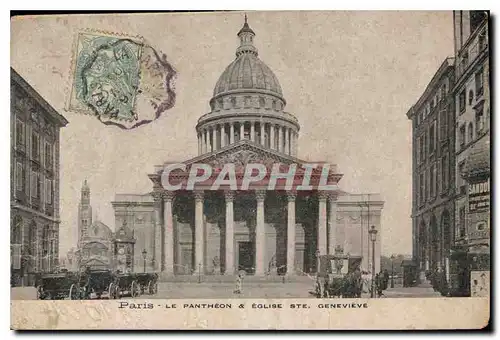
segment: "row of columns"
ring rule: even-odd
[[[157,192],[153,194],[156,203],[155,212],[156,223],[155,228],[155,241],[160,243],[154,245],[155,249],[155,259],[161,259],[161,270],[169,274],[174,274],[174,255],[172,203],[174,194],[166,191],[161,193]],[[317,249],[320,255],[334,254],[335,243],[336,195],[319,192],[318,200],[319,205]],[[265,204],[266,190],[255,190],[255,197],[257,202],[255,240],[255,275],[264,275],[266,266],[265,259]],[[225,234],[225,275],[233,275],[235,270],[234,255],[234,203],[235,193],[231,191],[224,191],[226,227]],[[296,192],[287,192],[287,274],[293,275],[295,271],[295,239],[296,217]],[[203,208],[204,204],[204,191],[194,191],[195,205],[195,238],[194,257],[196,270],[200,269],[199,264],[203,264],[204,228]],[[327,218],[327,197],[330,205],[330,212]],[[162,229],[161,204],[163,199],[163,227]],[[329,234],[327,228],[327,221],[329,225]],[[327,238],[329,246],[327,250]],[[163,240],[163,244],[158,241]]]
[[[269,135],[268,140],[270,148],[293,156],[297,156],[297,145],[298,133],[291,128],[269,123],[260,123],[260,134],[257,134],[256,126],[255,122],[250,122],[250,126],[249,139],[252,141],[267,147],[265,136],[265,126],[269,124]],[[238,136],[240,141],[245,138],[245,122],[239,123],[229,122],[228,140],[226,140],[226,124],[218,124],[204,128],[198,134],[198,154],[202,154],[214,151],[225,146],[235,143],[236,139],[236,132],[239,128]]]

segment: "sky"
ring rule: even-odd
[[[11,20],[11,66],[33,86],[56,110],[67,118],[69,124],[61,129],[60,204],[60,252],[62,256],[77,243],[77,219],[81,185],[86,178],[91,188],[91,199],[95,217],[114,229],[115,223],[111,204],[116,193],[144,193],[153,189],[147,174],[152,172],[153,166],[168,161],[181,161],[197,156],[196,122],[201,115],[209,112],[209,102],[216,82],[228,64],[232,62],[238,43],[237,33],[242,26],[245,15],[241,12],[225,13],[204,13],[93,15],[18,17]],[[339,184],[343,190],[354,193],[380,193],[385,201],[382,217],[382,255],[397,253],[411,254],[411,125],[405,114],[419,97],[445,58],[453,55],[453,23],[451,11],[385,12],[247,12],[249,24],[256,34],[254,42],[259,51],[259,56],[273,71],[280,82],[287,104],[285,111],[295,114],[300,124],[298,157],[306,161],[324,161],[336,164],[343,177]],[[129,131],[106,126],[89,116],[66,111],[75,37],[78,32],[89,29],[141,36],[154,47],[166,54],[177,73],[175,106],[154,123]]]

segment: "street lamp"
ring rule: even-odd
[[[390,259],[391,259],[391,268],[392,266],[391,273],[391,288],[394,288],[394,263],[395,255],[393,254]]]
[[[142,252],[143,259],[144,273],[146,272],[146,262],[147,252],[144,248]]]
[[[370,238],[372,243],[372,274],[371,293],[371,297],[374,298],[375,296],[375,291],[374,293],[375,287],[374,288],[375,280],[375,245],[377,232],[376,227],[372,225],[369,231]]]

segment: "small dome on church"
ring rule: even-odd
[[[92,238],[109,239],[112,237],[112,232],[110,228],[106,225],[99,221],[97,221],[92,224],[88,230],[88,237]]]

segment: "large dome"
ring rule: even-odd
[[[233,90],[244,90],[253,89],[266,90],[274,93],[280,97],[283,96],[281,87],[275,75],[269,67],[254,54],[250,53],[242,53],[227,67],[220,77],[215,86],[213,95],[214,97],[222,93]]]

